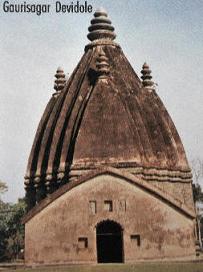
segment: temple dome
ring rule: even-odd
[[[27,187],[32,183],[37,186],[49,186],[57,180],[57,184],[76,178],[80,175],[98,167],[107,166],[124,169],[136,175],[142,175],[146,180],[154,176],[169,180],[190,181],[191,177],[190,171],[183,146],[177,131],[165,107],[153,87],[148,82],[151,78],[148,65],[143,66],[144,85],[135,72],[125,56],[120,46],[113,41],[115,37],[114,29],[104,10],[98,10],[95,14],[90,26],[88,37],[92,42],[86,46],[84,55],[68,80],[64,85],[64,74],[61,81],[64,88],[50,99],[38,127],[28,163],[25,183]],[[57,75],[63,73],[59,68]]]

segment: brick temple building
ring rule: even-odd
[[[25,227],[25,260],[27,265],[40,264],[55,264],[78,263],[132,262],[140,260],[187,259],[195,257],[195,214],[191,184],[192,176],[181,140],[173,123],[165,107],[156,92],[149,67],[145,62],[142,68],[141,80],[131,66],[115,39],[114,27],[103,9],[95,11],[87,37],[91,41],[85,48],[85,52],[70,78],[66,80],[63,70],[59,68],[56,73],[55,90],[46,108],[38,127],[28,162],[25,180],[26,197],[29,211],[24,219]]]

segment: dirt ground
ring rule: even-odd
[[[11,267],[11,265],[0,266],[0,271],[4,271],[31,272],[39,271],[46,272],[56,272],[54,271],[63,272],[203,272],[203,262],[185,262],[183,263],[148,263],[130,264],[111,264],[89,265],[74,265],[59,267],[46,267],[26,268],[21,265]]]

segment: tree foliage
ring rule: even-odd
[[[4,260],[4,258],[7,246],[7,237],[8,239],[7,230],[7,214],[3,212],[6,211],[8,208],[8,204],[6,204],[2,201],[0,199],[0,261]]]
[[[22,218],[25,213],[26,207],[24,199],[19,199],[17,204],[4,203],[1,199],[0,202],[0,261],[10,260],[18,258],[19,253],[20,251],[24,246],[24,227],[21,223]]]
[[[195,183],[192,184],[193,192],[193,196],[195,204],[197,202],[203,202],[203,194],[202,189],[200,185],[201,184]]]
[[[0,194],[1,194],[7,191],[8,188],[7,187],[6,183],[0,180]],[[0,195],[0,196],[2,196]],[[0,198],[0,199],[2,199]]]

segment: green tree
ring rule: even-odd
[[[8,219],[8,215],[6,211],[9,209],[9,204],[4,203],[1,199],[0,201],[0,261],[4,261],[6,258],[6,252],[8,241],[7,242],[8,237],[7,228]]]
[[[7,228],[8,237],[7,242],[8,240],[7,247],[7,256],[11,259],[17,259],[19,255],[20,250],[25,247],[24,246],[24,225],[22,225],[21,221],[23,216],[24,216],[26,209],[25,199],[20,199],[19,198],[18,203],[10,205],[10,213],[8,217]]]
[[[1,194],[7,191],[8,188],[7,187],[6,183],[0,180],[0,200],[1,198]]]
[[[195,203],[199,202],[203,202],[203,194],[202,189],[200,185],[201,184],[195,183],[192,184],[193,191],[193,195],[194,201]]]
[[[18,258],[18,255],[20,251],[24,246],[24,227],[21,223],[22,218],[25,213],[26,207],[25,200],[20,198],[16,204],[6,203],[1,199],[1,195],[7,190],[7,186],[4,182],[0,181],[0,262],[2,261],[14,259]]]
[[[8,205],[4,203],[1,199],[2,194],[7,190],[7,188],[6,183],[5,183],[0,180],[0,260],[1,262],[4,258],[4,255],[6,250],[7,244],[7,239],[6,241],[7,236],[6,229],[6,220],[4,212],[8,207]]]

